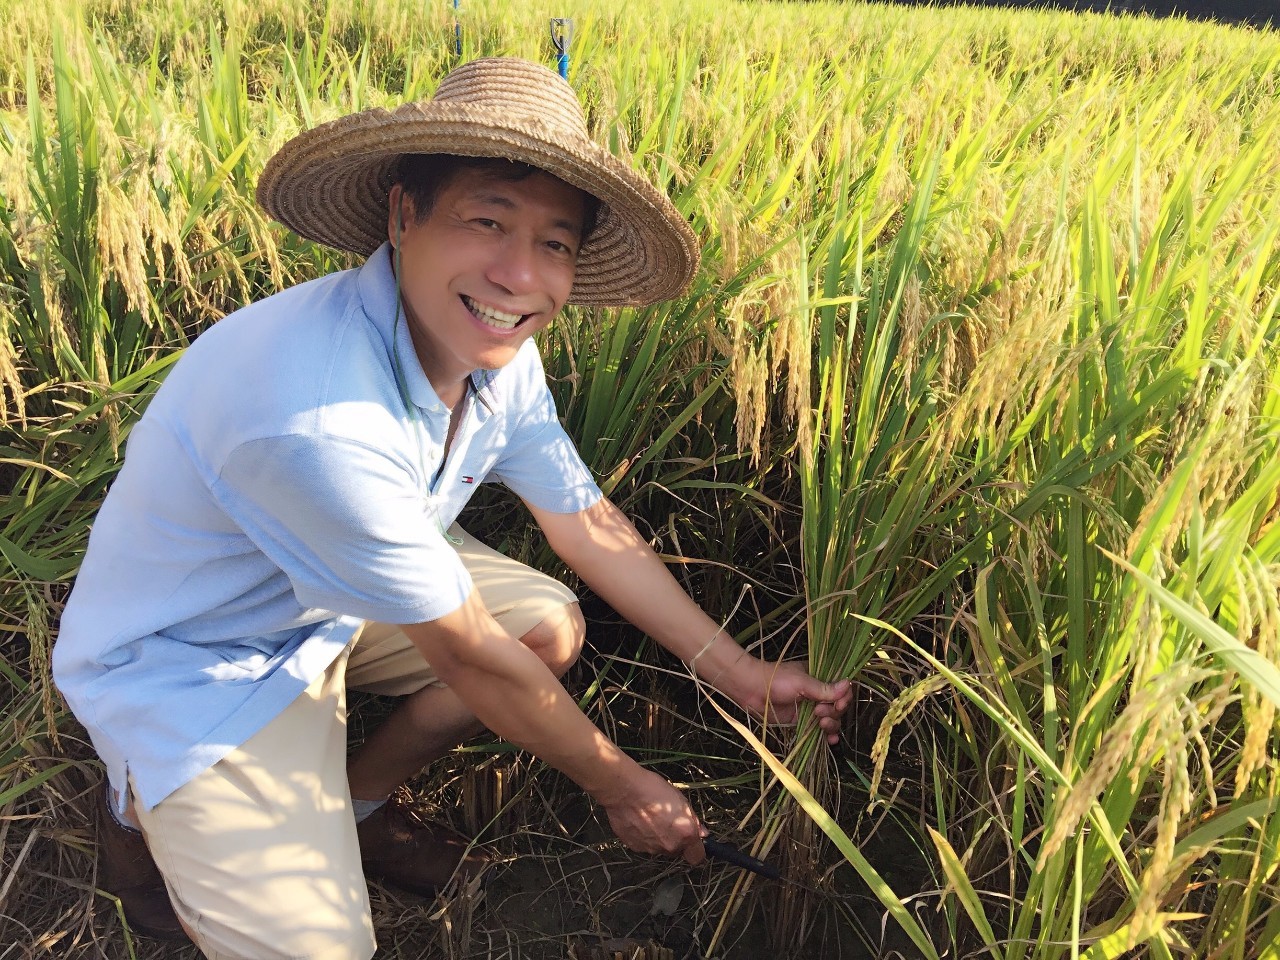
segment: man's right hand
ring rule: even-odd
[[[618,838],[630,849],[642,853],[678,855],[694,866],[706,859],[702,840],[706,832],[683,794],[662,777],[649,771],[642,770],[617,797],[601,801],[607,813],[611,827]]]
[[[462,607],[433,621],[401,626],[441,679],[488,729],[535,754],[573,779],[605,808],[616,835],[630,848],[639,852],[679,855],[692,864],[703,862],[702,827],[683,794],[661,777],[641,767],[606,736],[581,711],[547,667],[533,652],[507,633],[493,620],[474,590]]]

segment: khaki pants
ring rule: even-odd
[[[254,737],[147,812],[135,810],[151,850],[166,881],[175,909],[209,960],[366,960],[374,953],[375,943],[346,775],[346,687],[397,696],[412,693],[437,680],[429,665],[398,627],[371,623],[320,678]],[[576,597],[559,583],[466,537],[459,552],[487,609],[513,637],[520,637]]]

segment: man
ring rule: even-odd
[[[682,793],[626,756],[582,714],[557,680],[578,656],[585,626],[573,595],[552,580],[478,544],[452,524],[479,480],[500,480],[522,497],[558,555],[617,610],[743,707],[788,721],[808,699],[833,742],[850,687],[821,683],[794,664],[768,664],[748,655],[690,600],[626,518],[604,498],[558,422],[532,338],[569,302],[600,305],[652,303],[682,290],[698,264],[694,237],[671,203],[644,178],[589,140],[577,97],[555,73],[525,61],[492,58],[463,65],[444,78],[433,101],[350,116],[297,136],[268,163],[257,192],[263,208],[303,236],[370,256],[364,266],[304,284],[238,311],[201,336],[178,364],[131,435],[126,463],[100,513],[54,654],[55,677],[107,766],[111,804],[102,821],[105,879],[136,926],[160,936],[185,930],[209,958],[367,958],[374,950],[365,876],[424,893],[483,867],[483,858],[442,832],[412,824],[387,798],[397,785],[484,725],[567,773],[604,808],[618,837],[632,849],[702,860],[702,828]],[[345,686],[404,696],[396,711],[346,761]]]

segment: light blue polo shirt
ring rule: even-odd
[[[110,783],[122,794],[131,774],[137,800],[146,810],[243,743],[277,715],[331,664],[364,620],[411,624],[436,619],[458,608],[471,591],[470,578],[444,534],[482,480],[502,481],[527,502],[551,512],[576,512],[596,503],[602,493],[560,423],[532,340],[500,371],[478,371],[446,463],[442,458],[449,416],[417,362],[404,317],[395,323],[397,293],[386,244],[361,267],[302,284],[231,314],[199,337],[175,366],[130,436],[124,464],[98,515],[52,656],[55,680],[107,766]],[[404,395],[396,376],[397,343]]]

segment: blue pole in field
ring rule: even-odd
[[[569,52],[573,29],[573,21],[569,18],[554,18],[550,20],[551,41],[557,52],[557,63],[559,71],[559,75],[568,81]]]
[[[460,58],[462,54],[462,43],[460,22],[458,18],[459,0],[453,0],[453,6],[455,13],[455,52]]]

